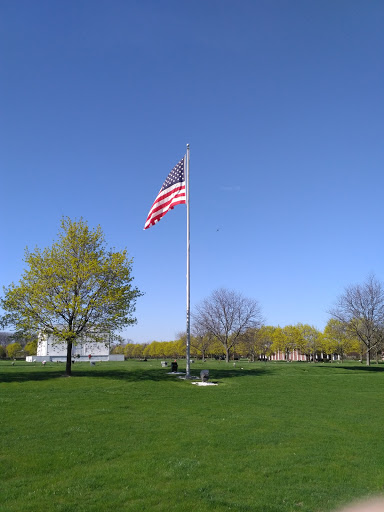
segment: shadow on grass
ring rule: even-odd
[[[209,380],[213,381],[231,378],[237,378],[244,377],[265,375],[270,373],[274,373],[273,368],[269,367],[265,367],[263,368],[255,368],[247,370],[243,370],[239,369],[238,370],[232,369],[216,369],[210,370]]]
[[[149,369],[143,368],[125,369],[109,367],[105,368],[95,366],[91,369],[81,368],[73,368],[71,378],[84,378],[109,379],[129,382],[148,381],[169,381],[178,377],[170,373],[162,368],[153,368]],[[64,367],[53,368],[46,367],[42,368],[24,366],[19,368],[12,367],[4,371],[0,366],[0,383],[13,382],[42,381],[61,378],[66,378]],[[223,368],[210,370],[210,381],[214,381],[232,378],[236,378],[264,375],[274,370],[268,368],[256,368],[247,370],[235,369],[227,369]],[[200,370],[192,368],[191,373],[195,377],[200,377]]]
[[[384,372],[384,365],[378,365],[375,363],[376,364],[371,366],[361,365],[341,365],[343,364],[337,365],[331,365],[321,366],[317,367],[320,368],[332,370],[343,370],[359,372],[363,371],[364,372],[371,372],[375,373],[380,372]]]
[[[47,370],[49,369],[39,370],[35,369],[31,371],[31,369],[24,371],[21,369],[12,369],[11,371],[5,372],[1,367],[0,378],[0,383],[11,382],[43,381],[48,380],[54,379],[62,377],[63,373],[56,370]]]

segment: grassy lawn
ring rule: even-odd
[[[326,512],[355,498],[384,493],[384,365],[374,365],[370,368],[357,364],[261,363],[239,363],[209,362],[192,364],[193,373],[198,375],[202,368],[210,368],[211,379],[220,385],[201,388],[168,374],[158,361],[128,363],[75,363],[72,378],[62,377],[65,365],[49,363],[44,367],[35,363],[0,363],[1,488],[0,508],[1,512],[180,511],[207,512],[217,511],[272,512],[287,511]]]

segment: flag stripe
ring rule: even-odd
[[[180,187],[178,184],[177,186],[171,187],[172,189],[169,193],[167,188],[167,192],[160,192],[150,210],[149,214],[150,214],[157,209],[161,208],[163,204],[168,201],[170,197],[172,201],[172,197],[184,196],[185,198],[185,186]]]
[[[144,229],[147,229],[158,221],[170,210],[175,206],[179,204],[186,204],[186,187],[184,169],[184,157],[171,171],[165,181],[149,212],[145,224]]]
[[[147,227],[144,229],[146,229],[152,225],[153,225],[159,221],[168,211],[173,209],[174,207],[175,206],[179,204],[185,204],[185,200],[182,200],[182,201],[174,203],[171,205],[165,210],[163,210],[157,215],[152,216],[151,221],[149,225],[146,224]]]
[[[168,211],[173,209],[173,207],[179,204],[185,204],[186,202],[185,194],[181,195],[173,198],[158,208],[155,208],[151,213],[145,224],[145,229],[146,229],[160,220]]]

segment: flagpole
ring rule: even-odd
[[[190,216],[189,193],[189,155],[190,147],[187,143],[186,164],[186,193],[187,215],[187,273],[186,280],[187,278],[186,289],[187,294],[186,303],[187,301],[186,308],[187,317],[186,320],[186,378],[190,378]]]

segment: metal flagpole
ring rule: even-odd
[[[186,193],[187,215],[187,280],[186,288],[187,296],[187,304],[186,311],[187,313],[186,326],[186,378],[190,378],[190,216],[189,193],[189,155],[190,147],[187,143],[186,164]]]

